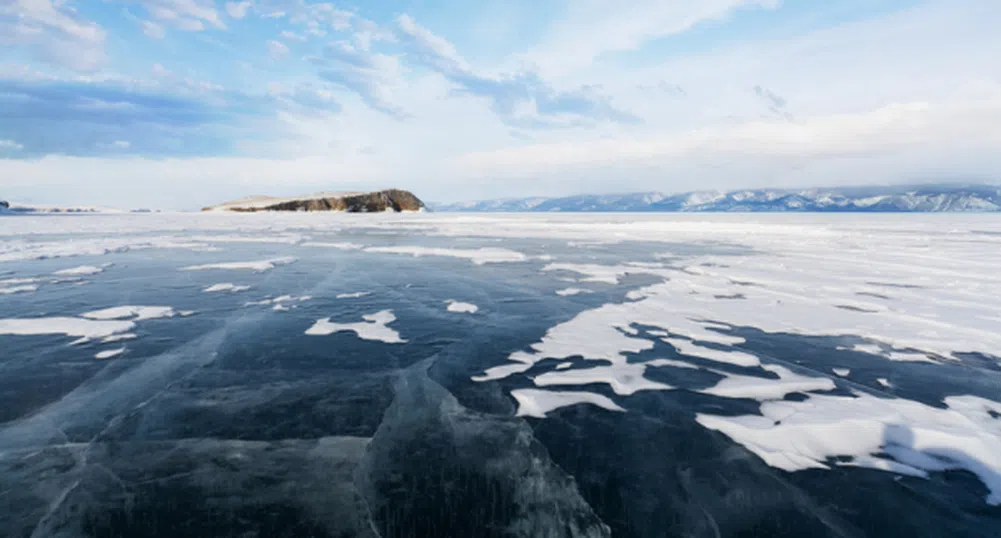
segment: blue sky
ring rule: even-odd
[[[31,202],[189,208],[250,194],[284,195],[326,190],[402,187],[435,201],[571,193],[813,186],[959,180],[1001,182],[1001,64],[992,51],[1001,50],[1001,3],[978,0],[700,0],[648,0],[370,1],[356,4],[277,0],[214,1],[210,0],[0,0],[0,198]]]

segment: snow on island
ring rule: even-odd
[[[203,211],[256,212],[263,211],[298,211],[384,212],[421,211],[426,207],[421,200],[407,190],[389,189],[381,191],[367,193],[357,192],[327,192],[304,196],[283,198],[262,196],[254,196],[204,208]]]

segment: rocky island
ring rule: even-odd
[[[320,193],[308,196],[281,198],[261,196],[250,197],[204,208],[203,211],[257,212],[262,211],[335,211],[350,212],[423,211],[426,205],[411,192],[397,189],[389,189],[370,193],[354,192]]]

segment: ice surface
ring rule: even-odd
[[[721,377],[711,385],[687,389],[729,411],[714,415],[714,405],[704,406],[699,422],[726,435],[776,467],[791,470],[851,465],[921,476],[947,468],[971,470],[989,487],[992,502],[998,502],[998,404],[968,396],[947,397],[945,410],[880,392],[876,379],[906,382],[896,368],[938,368],[942,358],[958,364],[995,360],[1001,349],[1001,305],[985,298],[1001,297],[1001,222],[981,216],[938,215],[918,218],[854,215],[849,219],[828,215],[478,215],[474,217],[430,214],[386,217],[374,214],[351,220],[334,215],[108,215],[62,218],[18,217],[18,228],[0,230],[0,263],[67,256],[100,255],[155,248],[212,249],[213,244],[275,238],[283,253],[323,246],[373,253],[456,257],[478,263],[523,261],[528,272],[542,268],[535,250],[520,246],[536,239],[552,246],[573,242],[581,247],[566,259],[554,248],[554,259],[537,278],[554,283],[568,272],[585,281],[599,282],[628,299],[591,308],[547,329],[544,336],[473,378],[481,382],[529,373],[511,382],[535,408],[533,416],[545,415],[553,399],[625,409],[643,397],[628,397],[641,390],[672,390],[658,374],[677,375],[681,387],[684,374],[667,368],[703,369]],[[742,335],[758,332],[840,338],[864,343],[850,359],[853,371],[824,364],[813,373],[750,351]],[[57,334],[102,339],[128,335],[133,319],[38,318],[0,321],[2,334]],[[310,334],[329,334],[346,329],[382,341],[403,341],[387,324],[396,318],[387,320],[374,313],[355,323],[315,322]],[[643,361],[663,341],[675,346],[681,356]],[[856,392],[853,397],[820,394],[836,385],[842,393],[864,382],[878,397]],[[654,284],[629,290],[627,275],[641,275]],[[518,250],[473,248],[477,241],[492,240]],[[268,299],[266,305],[292,307],[293,301]],[[543,387],[573,387],[571,394]],[[734,417],[729,402],[747,414]],[[803,401],[782,400],[795,391]],[[403,243],[440,245],[436,247],[399,246]]]
[[[591,404],[612,411],[624,412],[625,410],[606,397],[601,395],[587,392],[561,392],[533,389],[518,389],[511,392],[518,404],[517,416],[544,418],[548,413],[561,408],[579,404]]]
[[[290,264],[295,262],[299,259],[295,257],[279,257],[260,261],[240,262],[234,262],[198,265],[185,267],[181,269],[187,271],[210,270],[251,270],[257,272],[262,272],[271,270],[278,266]]]
[[[81,314],[82,317],[94,320],[116,320],[129,319],[135,321],[139,321],[153,319],[168,318],[183,314],[180,312],[176,312],[172,307],[158,306],[118,306]]]
[[[445,301],[448,305],[446,309],[450,312],[463,313],[476,313],[480,308],[476,305],[471,303],[461,302],[450,299]]]
[[[207,287],[202,291],[206,293],[227,292],[235,293],[249,290],[252,286],[244,285],[238,285],[231,283],[220,283]]]
[[[122,354],[126,351],[126,347],[121,347],[119,348],[101,351],[95,354],[95,359],[107,359],[112,358],[118,356]]]
[[[355,332],[360,339],[380,341],[387,343],[403,343],[407,341],[402,339],[397,331],[387,326],[396,320],[392,310],[383,310],[378,312],[362,316],[364,321],[353,323],[340,323],[332,322],[329,318],[318,320],[313,326],[306,330],[305,334],[313,336],[324,336],[344,331]]]
[[[478,265],[489,263],[517,262],[527,261],[528,257],[522,253],[507,249],[486,247],[477,249],[463,249],[435,248],[415,246],[394,246],[390,247],[367,247],[365,252],[410,255],[417,257],[424,256],[431,256],[452,257],[466,259]]]
[[[17,261],[105,255],[139,250],[156,249],[179,249],[200,250],[208,247],[203,243],[194,242],[180,237],[161,237],[123,236],[121,237],[110,237],[78,239],[71,238],[59,241],[28,241],[21,239],[6,239],[0,242],[0,263]],[[78,217],[60,217],[53,220],[63,220],[62,225],[72,227],[68,229],[59,229],[59,233],[81,233],[81,229],[71,229],[80,222]],[[34,220],[32,217],[18,217],[18,223]]]

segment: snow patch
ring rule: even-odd
[[[762,369],[777,375],[778,379],[731,374],[725,372],[715,371],[725,377],[714,386],[698,391],[703,393],[728,398],[748,398],[762,401],[779,400],[791,393],[797,392],[826,391],[836,389],[834,381],[826,377],[811,377],[799,375],[784,367],[776,364],[762,365]]]
[[[217,270],[251,270],[257,272],[263,272],[271,270],[279,266],[290,264],[299,260],[295,257],[282,257],[258,261],[240,262],[234,262],[198,265],[185,267],[180,270],[186,271]]]
[[[372,294],[372,292],[355,292],[353,293],[342,293],[335,296],[336,299],[348,299],[359,298],[367,296]]]
[[[602,395],[586,392],[561,392],[533,389],[518,389],[511,392],[518,404],[517,416],[545,418],[546,414],[558,409],[579,404],[590,404],[611,411],[624,412],[625,410],[610,399]]]
[[[169,318],[179,315],[183,315],[183,313],[175,311],[172,307],[156,306],[119,306],[83,313],[81,317],[94,320],[116,320],[129,319],[133,321],[139,321],[152,319]]]
[[[133,329],[135,325],[132,321],[108,320],[95,320],[70,317],[48,317],[40,318],[0,319],[0,335],[61,335],[77,337],[84,341],[109,337],[121,333],[125,333]]]
[[[111,264],[104,264],[100,266],[84,265],[56,271],[53,274],[61,276],[89,276],[102,273],[106,268],[111,266]]]
[[[558,289],[555,293],[560,296],[572,296],[582,294],[589,294],[594,292],[591,290],[573,287],[563,289],[559,290]]]
[[[461,302],[450,299],[444,302],[448,304],[447,309],[449,312],[462,313],[476,313],[480,308],[476,305],[471,303]]]
[[[313,326],[306,330],[305,334],[313,336],[325,336],[340,332],[355,332],[360,339],[380,341],[387,343],[403,343],[407,341],[402,339],[397,331],[387,326],[397,319],[391,310],[384,310],[375,313],[362,316],[364,321],[353,323],[340,323],[332,322],[329,318],[318,320]]]
[[[139,337],[133,333],[125,333],[112,335],[106,337],[101,340],[102,343],[113,343],[121,341],[133,340]]]
[[[783,401],[767,402],[761,405],[761,416],[749,415],[732,417],[700,414],[696,418],[703,426],[721,432],[760,457],[771,466],[790,472],[808,469],[830,469],[832,457],[852,457],[851,461],[841,464],[920,476],[948,469],[965,469],[978,476],[990,491],[986,501],[993,505],[1001,505],[1001,422],[991,417],[990,412],[1001,412],[1001,403],[972,396],[949,397],[944,400],[949,409],[940,409],[909,400],[879,398],[863,393],[856,393],[851,397],[824,395],[813,395],[803,402]]]
[[[217,283],[202,290],[203,292],[208,293],[229,292],[234,293],[246,291],[252,288],[251,286],[245,285],[236,285],[232,283]]]
[[[94,357],[101,360],[106,359],[112,358],[122,354],[126,351],[126,347],[114,349],[97,352]]]
[[[28,293],[33,292],[38,290],[38,286],[33,284],[27,284],[23,285],[17,285],[9,287],[0,287],[0,295],[11,295],[21,293]]]
[[[478,265],[489,263],[522,262],[529,259],[525,254],[507,249],[486,247],[477,249],[460,249],[434,248],[414,246],[396,246],[392,247],[367,247],[365,252],[410,255],[415,257],[428,256],[450,257],[466,259]]]

